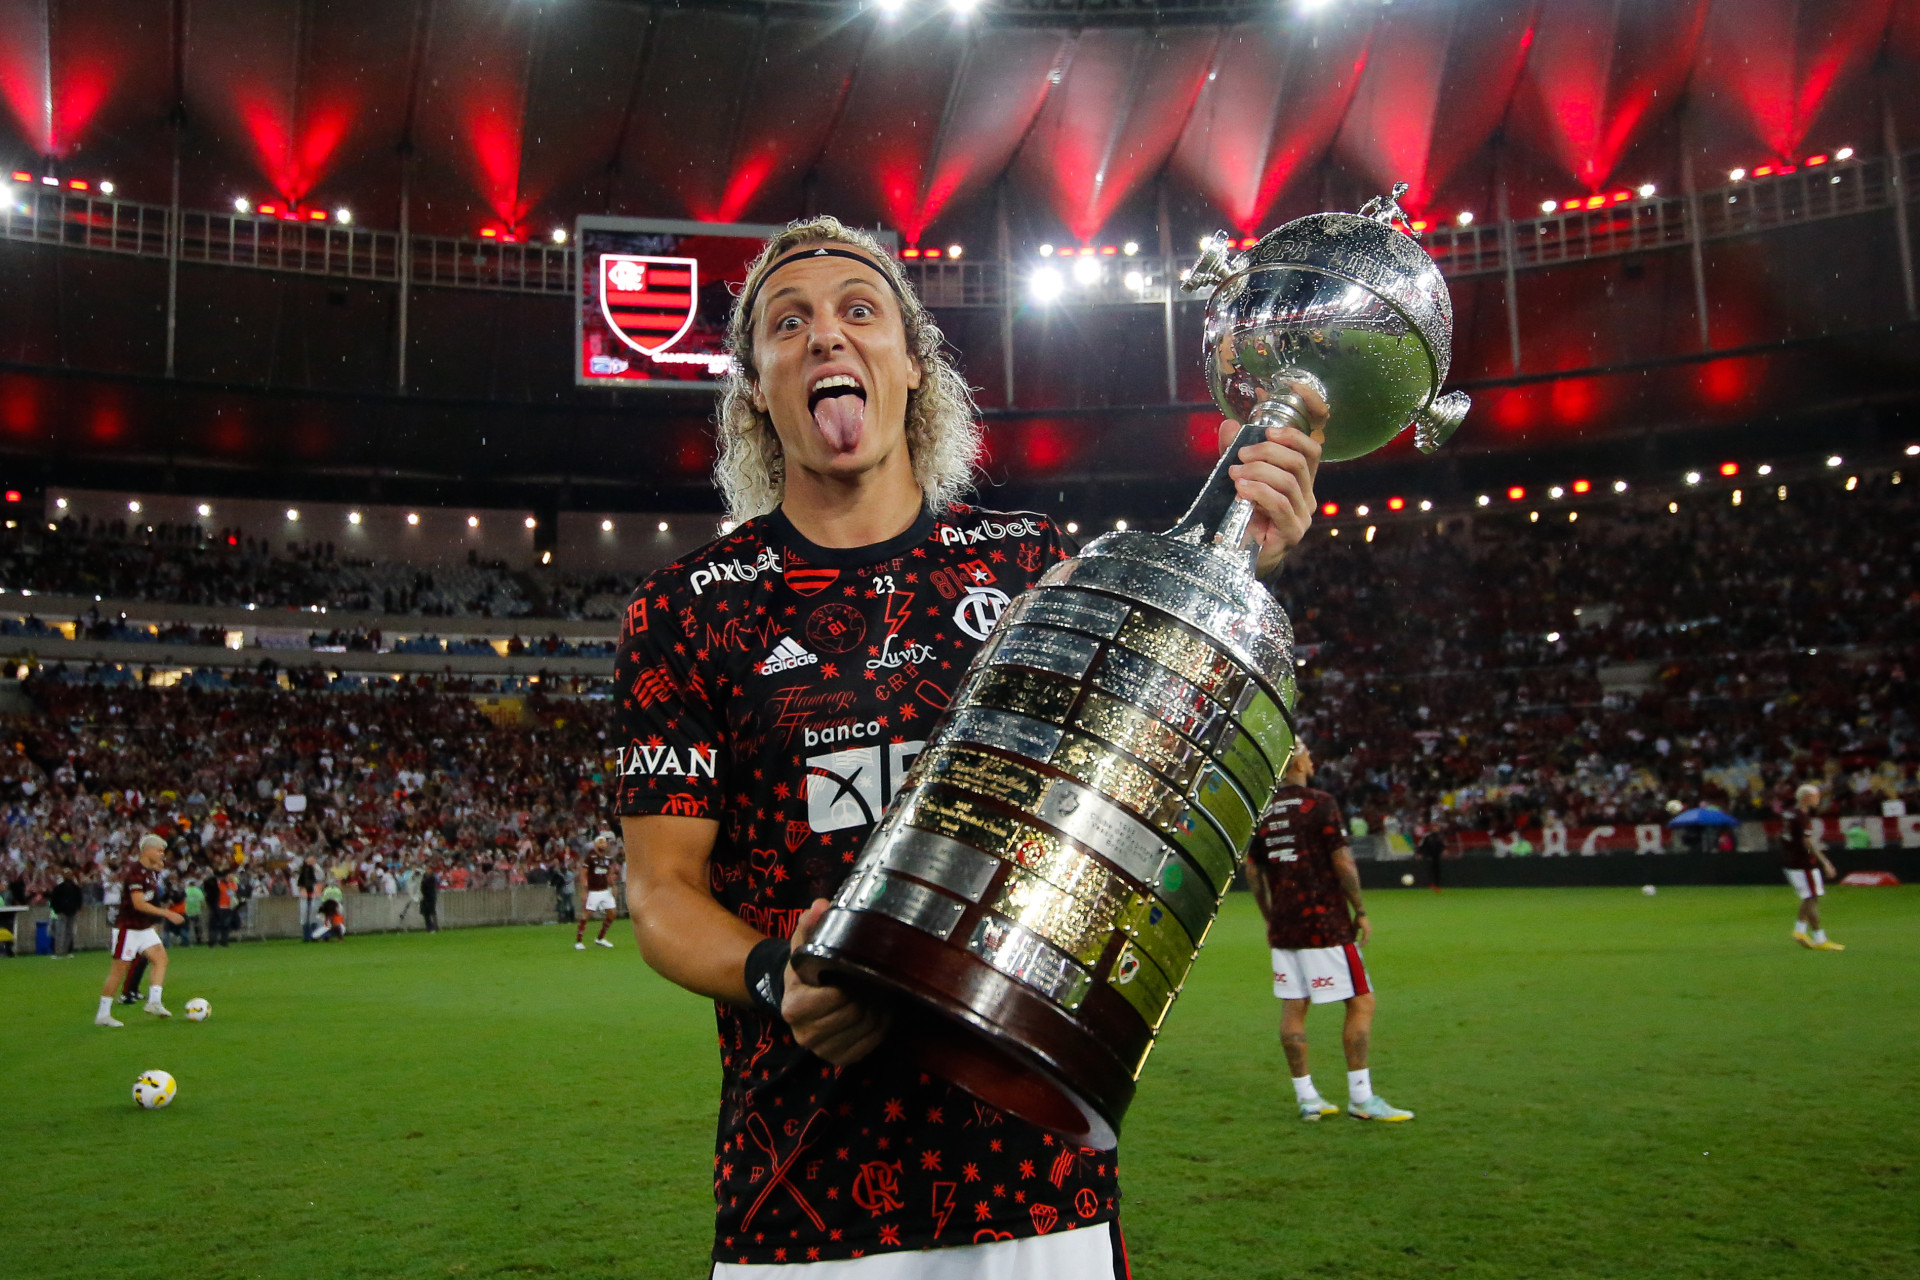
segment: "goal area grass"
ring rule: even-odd
[[[1838,888],[1826,899],[1827,925],[1846,953],[1810,953],[1788,940],[1794,900],[1781,888],[1580,889],[1374,892],[1368,963],[1379,993],[1372,1061],[1375,1090],[1419,1117],[1402,1125],[1296,1120],[1255,904],[1233,894],[1147,1067],[1121,1143],[1122,1224],[1140,1280],[1642,1277],[1862,1279],[1920,1276],[1920,889]],[[613,949],[573,950],[573,930],[551,925],[176,950],[166,986],[170,1023],[123,1009],[124,1031],[91,1026],[106,956],[0,961],[7,1114],[0,1180],[6,1275],[53,1277],[699,1277],[707,1275],[718,1064],[711,1006],[648,972],[621,920]],[[1345,1103],[1337,1005],[1309,1016],[1313,1072],[1323,1094]],[[169,1110],[142,1113],[129,1098],[138,1073],[169,1070],[180,1088]],[[211,1019],[190,1025],[182,1006],[196,995],[211,1000]]]

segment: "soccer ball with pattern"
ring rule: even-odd
[[[174,1098],[176,1091],[176,1081],[168,1072],[157,1070],[149,1070],[141,1074],[134,1084],[132,1091],[133,1099],[144,1109],[153,1110],[167,1107]]]
[[[195,998],[188,1001],[185,1006],[185,1015],[188,1020],[197,1022],[206,1020],[210,1014],[210,1003],[203,998]]]

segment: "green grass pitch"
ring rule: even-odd
[[[1123,1139],[1124,1226],[1141,1280],[1195,1277],[1570,1277],[1920,1277],[1920,1018],[1920,889],[1838,889],[1826,915],[1846,954],[1811,953],[1788,944],[1792,900],[1784,889],[1463,891],[1374,894],[1375,1087],[1420,1118],[1402,1127],[1294,1120],[1253,902],[1234,895],[1149,1065]],[[648,973],[621,923],[617,951],[574,952],[570,930],[545,926],[175,952],[166,1025],[130,1011],[117,1033],[89,1025],[106,958],[0,960],[7,1156],[0,1166],[0,1273],[73,1277],[705,1276],[717,1070],[710,1006]],[[1335,1009],[1310,1018],[1316,1080],[1336,1102],[1345,1098]],[[181,1090],[170,1110],[143,1114],[128,1097],[138,1071],[172,1071]],[[215,1016],[197,1026],[177,1015],[191,996],[209,997]]]

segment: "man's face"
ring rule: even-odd
[[[789,464],[825,478],[850,479],[883,465],[905,449],[905,418],[908,393],[921,385],[922,369],[907,347],[900,302],[876,269],[840,256],[794,261],[770,277],[762,291],[752,337],[757,376],[752,403],[770,417]]]
[[[165,850],[161,847],[144,845],[139,849],[138,860],[142,866],[150,870],[157,870],[161,868],[164,862]]]
[[[1819,796],[1817,792],[1799,792],[1796,797],[1798,808],[1804,813],[1812,813],[1819,805]]]

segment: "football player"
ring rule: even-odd
[[[159,873],[165,861],[166,843],[159,835],[147,834],[139,843],[136,860],[122,876],[122,899],[115,918],[109,976],[102,989],[95,1025],[116,1028],[124,1025],[112,1016],[112,1005],[134,959],[144,957],[152,968],[145,1008],[146,1013],[163,1018],[172,1016],[161,1001],[167,966],[167,953],[156,926],[158,922],[180,924],[184,916],[157,903]]]
[[[590,850],[582,859],[587,893],[577,918],[575,950],[585,950],[584,932],[589,916],[596,912],[603,913],[596,945],[612,949],[614,944],[607,939],[608,930],[618,907],[611,885],[614,861],[614,835],[609,831],[602,831],[595,839]]]
[[[1412,1112],[1393,1107],[1372,1091],[1368,1054],[1375,999],[1359,948],[1371,935],[1359,880],[1339,806],[1332,795],[1309,787],[1314,763],[1305,745],[1298,745],[1283,772],[1283,784],[1266,814],[1248,857],[1248,880],[1268,925],[1275,996],[1282,1000],[1281,1041],[1291,1072],[1300,1119],[1312,1122],[1339,1111],[1316,1090],[1309,1069],[1305,1019],[1311,1004],[1343,1002],[1346,1007],[1342,1038],[1348,1069],[1348,1114],[1357,1119],[1399,1122],[1414,1119]]]
[[[784,230],[749,269],[730,322],[731,369],[719,412],[721,456],[715,472],[734,522],[720,540],[653,574],[629,602],[617,666],[618,808],[625,822],[629,903],[641,956],[667,979],[716,1000],[723,1084],[714,1171],[714,1280],[740,1280],[790,1266],[810,1280],[901,1276],[1017,1280],[1105,1280],[1126,1274],[1115,1154],[1077,1148],[963,1093],[925,1068],[890,1030],[888,1005],[853,988],[808,982],[788,960],[807,941],[975,654],[1013,598],[1069,553],[1050,520],[1039,513],[983,511],[963,502],[981,439],[964,378],[946,359],[941,334],[894,255],[871,237],[824,216]],[[1242,451],[1233,479],[1255,506],[1261,569],[1270,573],[1310,522],[1317,442],[1290,428]],[[1311,396],[1310,422],[1324,426],[1326,406]]]
[[[1809,782],[1797,787],[1794,810],[1789,816],[1783,836],[1781,863],[1784,876],[1800,900],[1792,934],[1793,940],[1805,948],[1841,952],[1844,945],[1829,940],[1820,920],[1819,901],[1824,894],[1823,871],[1826,879],[1835,878],[1836,871],[1814,833],[1811,818],[1820,803],[1821,791],[1817,784]]]

